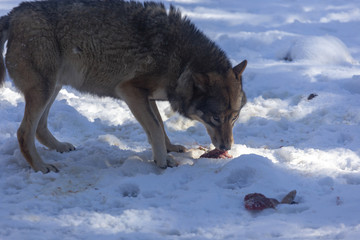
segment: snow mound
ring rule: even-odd
[[[355,63],[346,45],[339,39],[333,36],[312,36],[310,37],[302,37],[294,41],[290,46],[289,50],[285,54],[284,59],[288,61],[307,61],[320,64],[328,64]]]

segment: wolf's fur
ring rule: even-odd
[[[34,170],[44,172],[57,171],[57,167],[43,163],[35,147],[35,136],[43,144],[50,148],[62,152],[74,150],[74,146],[69,143],[59,142],[47,129],[47,114],[62,85],[69,85],[83,92],[87,92],[101,96],[109,96],[124,100],[145,131],[152,146],[154,159],[160,168],[176,165],[166,151],[184,151],[184,147],[171,144],[164,130],[162,121],[154,100],[168,100],[174,110],[189,118],[198,120],[204,123],[215,146],[220,149],[230,149],[233,142],[232,128],[241,108],[246,100],[242,87],[241,75],[246,66],[246,60],[233,68],[225,54],[186,18],[182,17],[179,11],[171,6],[168,13],[162,4],[151,2],[142,3],[117,0],[51,0],[47,1],[24,2],[0,19],[0,48],[3,49],[4,42],[8,40],[7,46],[6,65],[10,76],[17,87],[24,95],[26,103],[24,117],[18,131],[19,145],[24,156]],[[5,66],[2,57],[0,63],[0,85],[4,80]]]

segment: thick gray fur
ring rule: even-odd
[[[24,117],[18,132],[19,145],[24,156],[34,170],[43,172],[58,171],[55,166],[43,163],[35,148],[35,137],[46,146],[61,152],[75,150],[74,146],[69,143],[59,142],[50,132],[47,127],[47,118],[51,105],[63,85],[69,85],[80,91],[100,96],[108,96],[124,100],[146,132],[153,149],[153,157],[159,167],[176,166],[172,157],[167,155],[167,151],[184,151],[185,147],[171,144],[164,130],[162,121],[154,100],[168,100],[174,110],[189,118],[198,120],[204,123],[215,146],[222,149],[230,149],[233,142],[232,135],[232,126],[246,100],[242,87],[241,75],[247,65],[245,61],[233,68],[224,52],[210,40],[173,6],[167,11],[163,4],[151,2],[140,3],[117,0],[49,0],[22,3],[7,15],[0,18],[0,49],[2,50],[7,39],[6,68],[15,85],[24,95],[26,103]],[[5,67],[4,60],[0,57],[0,84],[4,83]]]

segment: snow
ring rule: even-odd
[[[298,60],[308,61],[316,63],[325,64],[355,63],[350,54],[349,51],[343,42],[337,38],[332,36],[317,36],[315,37],[305,37],[297,39],[294,43],[291,44],[290,48],[286,54],[283,58],[289,61]],[[330,48],[333,51],[329,51]]]
[[[124,103],[110,98],[99,98],[65,87],[60,93],[49,115],[49,127],[57,138],[74,144],[78,150],[61,154],[47,149],[38,143],[37,148],[44,160],[59,167],[60,173],[43,174],[32,171],[20,153],[16,137],[16,131],[21,121],[25,104],[23,98],[8,77],[0,94],[0,239],[264,239],[359,239],[360,235],[360,50],[359,43],[360,5],[357,0],[340,1],[334,0],[325,1],[255,0],[250,2],[231,0],[226,1],[204,0],[166,0],[166,5],[175,4],[201,29],[224,49],[234,64],[247,58],[248,66],[244,73],[244,86],[248,99],[234,128],[235,145],[230,152],[234,159],[197,159],[203,152],[198,146],[210,147],[210,139],[202,125],[188,120],[171,111],[168,103],[159,103],[169,137],[174,143],[184,145],[192,151],[173,154],[181,166],[164,170],[158,169],[151,160],[151,149],[145,134]],[[267,209],[260,212],[250,212],[244,208],[244,195],[257,192],[279,200],[295,188],[297,192],[295,205],[280,205],[275,209]],[[21,1],[0,1],[0,13],[5,14]]]

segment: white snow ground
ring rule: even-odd
[[[246,58],[249,62],[243,78],[248,100],[234,129],[235,145],[231,151],[234,158],[227,160],[195,159],[203,152],[196,150],[182,154],[173,154],[181,164],[178,168],[159,170],[151,161],[151,150],[144,133],[123,102],[81,94],[69,88],[64,88],[53,106],[49,119],[50,128],[57,137],[76,145],[77,151],[61,154],[48,150],[39,144],[38,151],[45,160],[59,167],[60,173],[43,174],[32,171],[21,155],[15,133],[23,116],[24,101],[8,78],[0,93],[0,239],[195,239],[360,239],[360,231],[360,4],[358,0],[301,1],[267,0],[238,1],[196,0],[175,0],[171,2],[182,9],[201,29],[224,49],[235,64]],[[172,113],[166,103],[160,103],[169,135],[173,142],[195,149],[200,145],[209,147],[210,140],[203,126]],[[256,192],[279,199],[292,189],[297,189],[296,205],[282,205],[256,213],[245,210],[243,198],[246,194]],[[0,1],[0,15],[4,14],[21,1]],[[312,100],[306,99],[313,93],[318,95]]]

